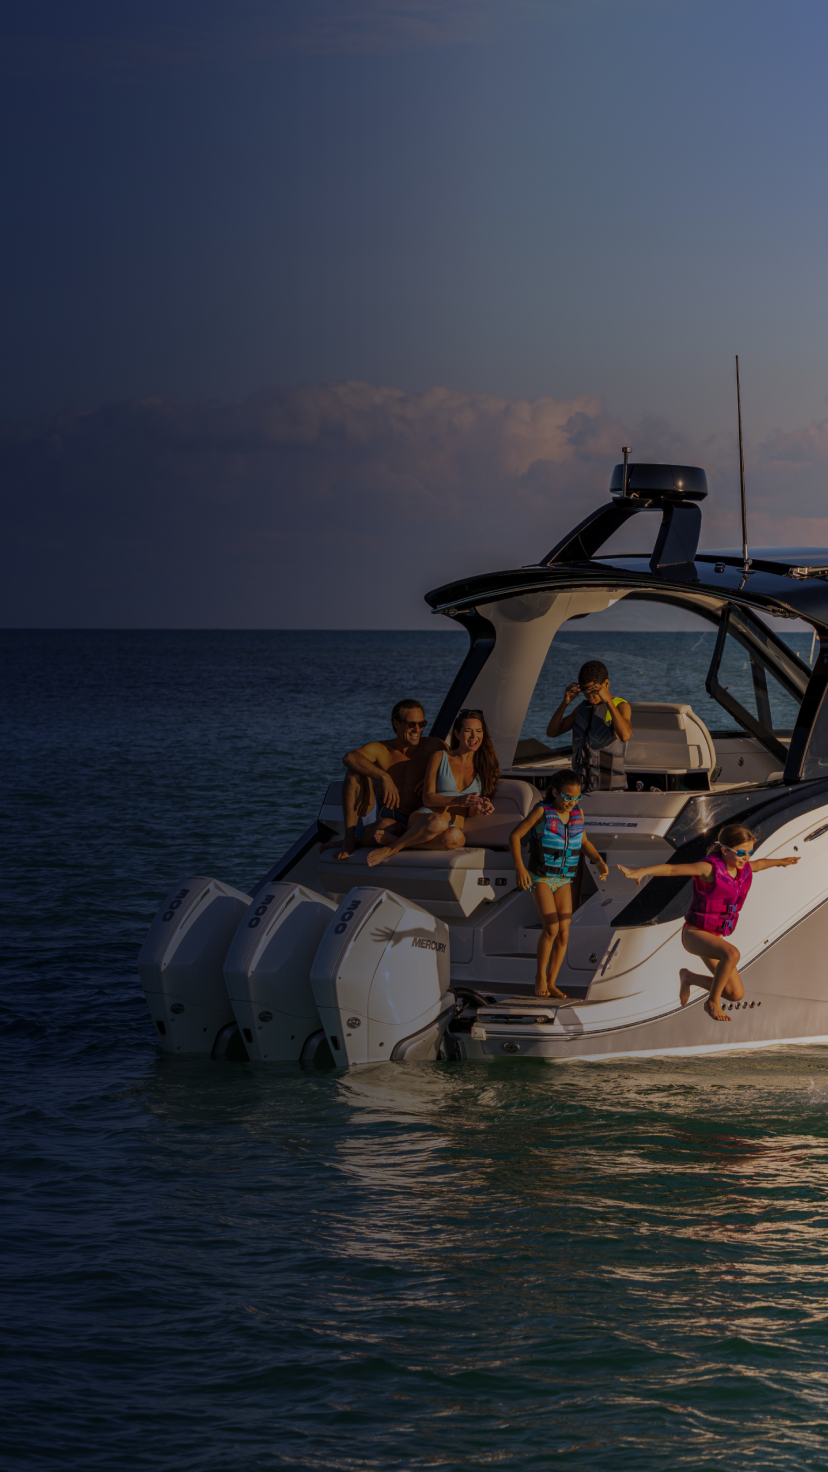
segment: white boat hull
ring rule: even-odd
[[[704,992],[696,988],[687,1007],[681,1008],[676,999],[677,967],[672,945],[662,954],[674,1001],[641,1016],[653,994],[651,989],[605,1002],[574,1002],[542,1009],[551,1020],[542,1023],[499,1021],[497,1004],[476,1009],[474,1017],[459,1018],[448,1034],[459,1058],[487,1061],[499,1057],[597,1060],[623,1057],[686,1056],[755,1048],[828,1042],[828,901],[824,901],[741,969],[747,994],[742,1002],[724,1002],[728,1022],[715,1022],[704,1009]],[[500,1008],[501,1015],[520,1011],[514,998]],[[534,998],[527,1006],[538,1010],[543,1004]]]

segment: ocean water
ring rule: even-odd
[[[458,633],[8,633],[0,634],[3,885],[2,1090],[3,1314],[2,1467],[19,1469],[345,1469],[577,1469],[581,1472],[828,1468],[828,1051],[818,1047],[709,1059],[600,1064],[384,1065],[349,1074],[161,1056],[134,969],[139,941],[168,885],[187,872],[210,872],[248,888],[307,824],[346,747],[385,730],[389,705],[413,692],[434,715],[465,646]],[[583,656],[609,650],[614,687],[631,698],[667,698],[703,686],[705,651],[692,635],[594,637],[575,630],[542,676],[552,700]],[[525,733],[542,735],[548,705],[539,691]]]

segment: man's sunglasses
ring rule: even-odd
[[[421,721],[401,721],[400,723],[407,729],[417,728],[421,730],[424,729],[427,723],[425,719]]]
[[[741,849],[731,848],[727,845],[723,845],[727,850],[735,855],[735,856],[744,858],[749,857],[753,851],[752,849]]]

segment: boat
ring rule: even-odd
[[[461,708],[484,710],[503,772],[491,815],[467,820],[465,848],[450,852],[408,850],[377,868],[369,869],[364,848],[341,862],[319,847],[344,831],[340,783],[328,784],[316,819],[248,896],[205,877],[179,882],[163,902],[138,961],[161,1046],[171,1051],[345,1066],[385,1061],[530,1059],[557,1060],[673,1056],[828,1042],[828,549],[796,547],[699,551],[707,478],[701,467],[626,462],[612,471],[609,497],[535,563],[462,579],[426,594],[430,609],[467,631],[469,647],[430,733],[445,740]],[[730,723],[714,731],[686,700],[632,702],[633,735],[626,748],[627,790],[597,790],[582,799],[587,834],[610,866],[606,880],[582,858],[567,956],[558,979],[564,1001],[534,996],[538,920],[530,895],[518,888],[507,837],[571,759],[570,747],[520,739],[527,711],[552,641],[570,621],[622,604],[698,616],[716,637],[704,690]],[[703,857],[726,822],[746,822],[757,836],[755,858],[797,855],[797,866],[756,874],[737,927],[745,1000],[724,1003],[729,1022],[715,1022],[703,1008],[707,992],[695,987],[687,1006],[680,1005],[681,931],[692,879],[653,876],[638,887],[617,866],[690,863]],[[610,539],[645,511],[661,517],[651,552],[613,552]],[[804,620],[813,629],[812,664],[799,657],[773,625],[780,620]],[[741,685],[727,675],[736,663],[748,672]]]

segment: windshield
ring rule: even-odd
[[[714,736],[745,735],[745,726],[734,714],[737,705],[766,725],[767,708],[763,703],[763,672],[771,718],[770,727],[778,736],[791,733],[799,703],[729,630],[724,642],[718,678],[721,686],[733,699],[734,711],[728,710],[707,691],[706,684],[717,643],[717,625],[702,618],[661,604],[621,600],[606,612],[564,624],[550,646],[530,703],[521,738],[534,738],[549,744],[545,729],[568,684],[576,680],[579,667],[589,659],[601,659],[609,669],[611,693],[627,700],[688,703]],[[783,643],[810,666],[812,631],[799,625],[792,633],[780,633]]]

